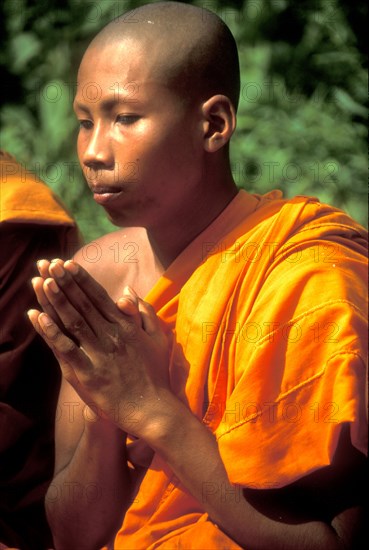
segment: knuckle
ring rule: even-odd
[[[60,338],[59,342],[58,351],[63,354],[65,355],[69,355],[75,352],[77,349],[76,345],[69,338],[63,337],[65,338]]]
[[[55,350],[57,353],[66,354],[70,353],[75,351],[76,349],[75,343],[62,333],[60,331],[56,325],[50,325],[44,329],[44,333],[47,339],[50,343],[51,348]]]
[[[77,317],[65,323],[65,327],[68,332],[72,334],[84,332],[86,330],[86,326],[84,321],[81,317]]]
[[[89,316],[94,310],[94,308],[90,300],[85,297],[82,297],[79,304],[78,309],[84,314],[82,315]]]
[[[127,341],[132,341],[137,339],[138,337],[139,331],[139,327],[132,321],[126,320],[122,323],[122,327],[124,332],[124,340]]]
[[[60,336],[60,332],[57,326],[53,324],[43,327],[43,331],[47,339],[51,342],[56,342],[57,340]]]
[[[106,333],[105,331],[101,331],[100,335],[99,333],[99,338],[100,342],[105,354],[114,354],[119,347],[119,341],[118,337],[115,337],[114,335]]]
[[[137,340],[139,329],[134,322],[127,320],[122,320],[118,323],[112,323],[108,326],[102,326],[97,335],[102,346],[106,353],[114,353],[121,349],[127,342]]]

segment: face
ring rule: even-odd
[[[78,140],[78,156],[88,184],[96,201],[104,207],[111,221],[119,226],[141,226],[149,228],[169,227],[194,209],[194,203],[201,187],[201,179],[203,151],[202,142],[201,108],[190,107],[158,78],[146,60],[149,56],[136,44],[127,40],[99,48],[90,48],[83,59],[78,76],[78,86],[74,106],[80,125]]]

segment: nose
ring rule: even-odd
[[[114,166],[114,159],[111,145],[111,141],[108,132],[101,123],[97,123],[94,127],[82,156],[83,164],[87,167],[93,169],[102,168],[109,169]]]

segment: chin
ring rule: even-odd
[[[113,213],[106,210],[106,213],[109,220],[112,224],[118,227],[134,227],[138,226],[138,225],[132,217],[132,216],[124,214],[125,213],[117,213],[115,212]]]
[[[118,227],[126,227],[127,225],[126,221],[124,220],[120,217],[112,215],[108,213],[107,214],[108,220],[114,225]]]

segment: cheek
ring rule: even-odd
[[[77,154],[80,162],[82,165],[82,159],[86,146],[84,142],[85,140],[82,139],[81,135],[80,133],[77,137],[77,145],[76,150],[77,148]]]

